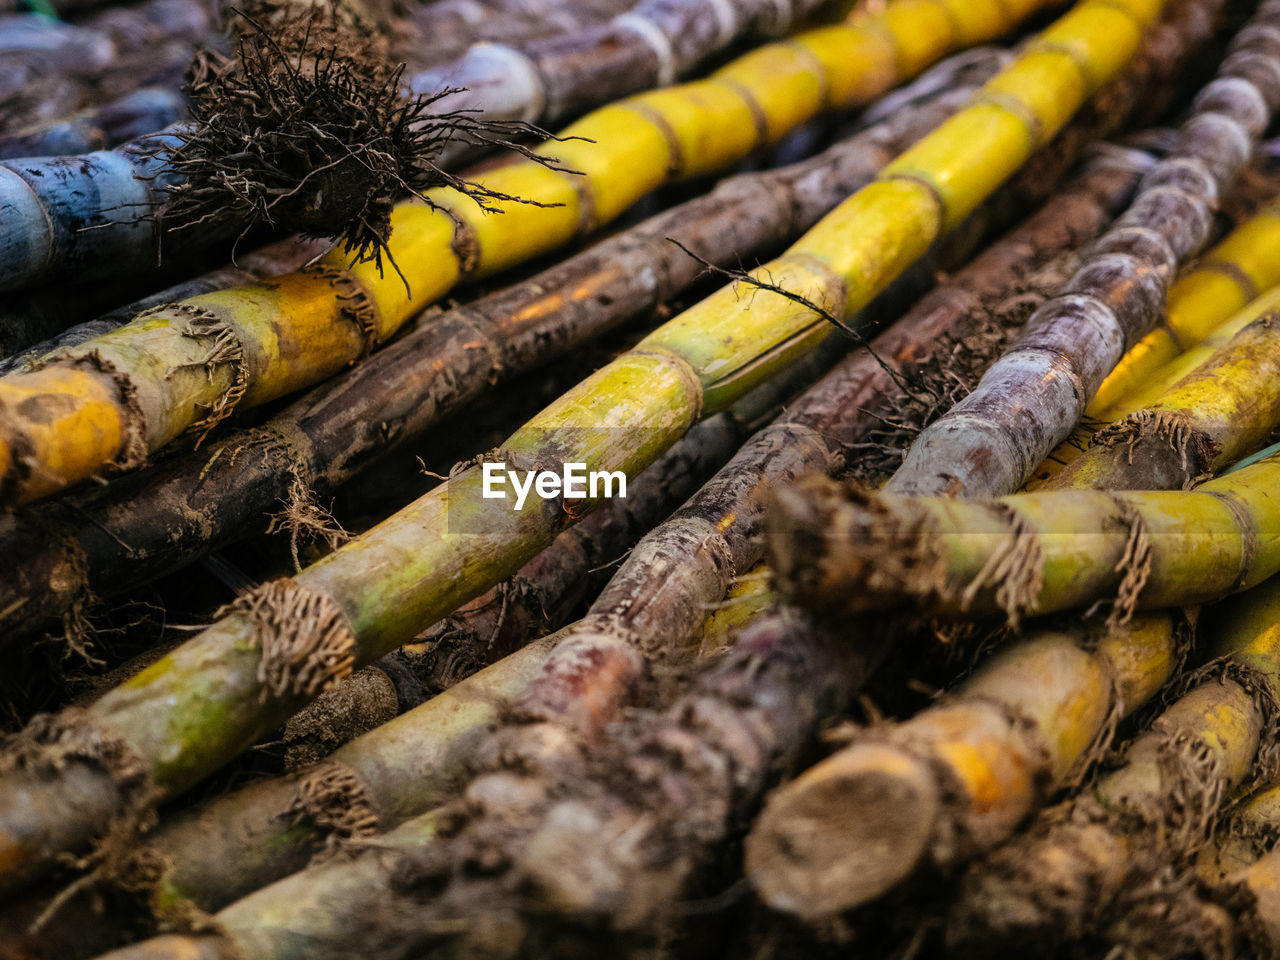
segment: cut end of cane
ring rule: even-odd
[[[860,745],[843,751],[773,795],[746,843],[747,872],[761,899],[775,909],[813,921],[828,918],[878,898],[914,872],[930,843],[941,806],[936,783],[927,765],[888,746]]]
[[[823,610],[859,613],[881,610],[931,598],[945,591],[946,581],[928,511],[901,497],[885,497],[817,474],[776,492],[765,536],[779,592],[795,604]]]

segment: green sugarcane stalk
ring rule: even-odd
[[[184,813],[164,825],[148,840],[148,846],[173,864],[156,896],[161,913],[185,899],[205,910],[215,910],[299,868],[334,836],[329,823],[295,815],[300,782],[324,774],[338,764],[352,773],[355,786],[344,786],[345,795],[370,809],[384,830],[445,800],[464,782],[477,740],[502,715],[504,701],[514,696],[552,647],[541,641],[532,652],[514,652],[528,646],[532,636],[525,632],[510,639],[499,664],[461,681],[397,720],[356,739],[330,756],[321,771],[312,769],[236,792]],[[583,557],[589,546],[573,534],[589,528],[600,534],[601,543],[589,548],[609,553],[595,558],[600,563],[612,558],[634,540],[630,527],[651,525],[730,454],[741,438],[743,426],[723,414],[701,424],[633,483],[626,499],[615,501],[564,535],[520,572],[538,583],[540,561],[553,567],[553,584],[560,579],[556,561]],[[454,641],[445,635],[436,641],[443,647]]]

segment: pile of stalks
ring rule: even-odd
[[[1280,0],[393,0],[28,1],[0,9],[0,750],[0,960],[302,960],[547,957],[1044,957],[1173,960],[1280,957],[1280,138]]]

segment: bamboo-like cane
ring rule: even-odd
[[[138,272],[154,266],[160,228],[151,213],[163,200],[171,177],[167,174],[165,152],[181,142],[171,134],[149,134],[115,149],[79,156],[11,160],[0,163],[0,258],[4,265],[0,280],[0,290],[13,290],[52,276],[55,265],[66,276],[91,279],[120,271]]]
[[[456,60],[413,75],[408,82],[415,91],[459,90],[434,104],[436,110],[479,110],[487,117],[527,121],[551,126],[610,100],[668,85],[691,72],[701,62],[739,37],[762,33],[784,34],[820,6],[820,0],[727,0],[681,0],[643,0],[607,22],[564,36],[509,44],[488,42],[477,44]],[[933,45],[955,43],[955,22],[947,22],[954,3],[899,2],[875,18],[864,14],[852,18],[840,39],[864,42],[869,29],[885,29],[896,38],[904,33],[896,24],[911,23],[923,48],[941,50]],[[808,34],[794,41],[804,49]],[[768,47],[755,56],[767,56]]]
[[[146,295],[72,327],[66,327],[67,306],[50,303],[43,296],[33,304],[31,295],[15,298],[16,308],[0,317],[0,353],[12,353],[0,360],[0,374],[37,370],[47,357],[122,326],[139,313],[181,297],[187,297],[265,281],[273,276],[299,269],[327,250],[328,243],[290,238],[238,256],[234,265],[229,264]]]
[[[1070,488],[1121,489],[1158,489],[1187,488],[1263,446],[1280,422],[1280,393],[1273,385],[1280,381],[1280,332],[1271,329],[1275,313],[1280,306],[1279,288],[1251,303],[1231,325],[1240,327],[1237,333],[1171,388],[1140,409],[1095,433],[1091,447],[1061,472],[1036,488],[1041,490]]]
[[[416,4],[402,11],[397,31],[400,35],[393,47],[400,59],[426,67],[455,60],[476,43],[499,43],[535,39],[580,31],[605,21],[627,9],[627,0],[538,0],[534,2],[498,0],[433,0],[425,4]]]
[[[1237,795],[1193,863],[1184,866],[1181,861],[1139,877],[1137,895],[1126,895],[1119,913],[1102,936],[1118,951],[1142,960],[1172,960],[1176,957],[1274,957],[1280,953],[1280,918],[1274,892],[1280,879],[1280,858],[1275,857],[1275,838],[1280,825],[1280,789],[1273,787],[1245,796]],[[1259,762],[1274,777],[1273,764]]]
[[[1256,300],[1218,326],[1212,333],[1198,344],[1152,372],[1143,387],[1127,395],[1124,401],[1113,409],[1118,413],[1131,414],[1158,400],[1174,386],[1205,364],[1210,358],[1228,345],[1249,325],[1265,317],[1268,303],[1274,306],[1280,288],[1272,287]]]
[[[1119,618],[1129,611],[1209,602],[1259,583],[1280,569],[1280,504],[1272,499],[1273,484],[1280,478],[1280,459],[1274,456],[1185,492],[1122,492],[1070,490],[1018,494],[986,502],[864,493],[817,478],[778,496],[771,531],[771,554],[783,592],[804,604],[853,613],[903,607],[944,615],[1007,615],[1011,620],[1114,599]]]
[[[187,101],[180,91],[184,76],[192,61],[194,45],[192,39],[170,38],[114,62],[107,68],[88,75],[65,73],[54,74],[29,84],[17,95],[4,102],[0,112],[6,132],[16,134],[34,130],[65,120],[82,110],[123,97],[145,88],[159,88],[173,100]],[[151,127],[133,132],[127,139],[164,128]]]
[[[1098,419],[1118,419],[1115,412],[1128,413],[1121,402],[1148,385],[1150,377],[1160,368],[1207,338],[1224,322],[1258,296],[1280,282],[1280,200],[1271,202],[1193,264],[1171,289],[1167,314],[1153,331],[1133,346],[1103,383],[1085,413]]]
[[[34,507],[0,521],[0,555],[24,561],[0,576],[0,636],[11,639],[75,613],[92,595],[106,597],[159,576],[263,525],[300,476],[323,497],[388,448],[385,436],[366,425],[381,423],[400,444],[413,442],[435,423],[504,378],[531,369],[650,311],[694,283],[703,267],[666,237],[710,262],[727,267],[744,257],[766,253],[814,222],[849,193],[868,183],[886,162],[964,104],[978,79],[995,71],[1003,56],[995,53],[982,64],[968,62],[954,78],[957,89],[918,104],[806,161],[782,169],[733,177],[709,193],[656,216],[512,288],[440,315],[424,317],[415,329],[346,376],[316,388],[259,429],[234,432],[209,452],[199,451],[76,500],[70,519],[60,504]]]
[[[878,179],[832,211],[784,254],[753,274],[785,290],[725,288],[676,317],[540,413],[503,444],[498,459],[522,469],[579,461],[587,471],[636,471],[650,464],[699,418],[718,412],[829,335],[829,321],[794,295],[838,318],[850,317],[922,254],[945,229],[959,223],[1062,126],[1092,91],[1123,68],[1163,6],[1158,0],[1086,0],[1046,30],[965,109],[887,166]],[[380,656],[515,570],[574,521],[598,505],[598,498],[568,504],[557,496],[530,495],[523,510],[480,509],[480,469],[472,467],[292,579],[265,586],[212,626],[88,708],[75,724],[98,744],[109,743],[164,796],[187,789],[354,667]],[[82,845],[106,824],[123,799],[103,766],[77,763],[55,772],[37,758],[0,783],[0,888],[11,889],[59,852]],[[110,402],[93,406],[98,430],[111,432]],[[66,376],[77,369],[65,364],[29,376]],[[119,437],[95,445],[97,452],[118,447]],[[1255,467],[1219,482],[1240,483]],[[59,420],[40,436],[57,436]]]
[[[968,870],[949,918],[948,939],[951,944],[982,944],[985,950],[1003,945],[1077,942],[1095,934],[1112,916],[1125,913],[1128,899],[1169,863],[1185,862],[1202,843],[1218,818],[1224,797],[1246,780],[1275,765],[1273,744],[1280,705],[1280,632],[1275,615],[1280,581],[1271,581],[1232,603],[1210,674],[1171,705],[1125,750],[1124,763],[1079,797],[1045,813],[1030,834],[1011,843]]]
[[[920,435],[888,488],[897,492],[970,496],[1007,494],[1021,487],[1050,451],[1069,436],[1089,401],[1127,348],[1149,333],[1162,312],[1168,286],[1178,266],[1209,240],[1212,207],[1243,167],[1280,101],[1280,3],[1265,0],[1234,42],[1216,77],[1198,96],[1171,155],[1149,173],[1131,209],[1100,242],[1060,297],[1042,306],[1003,358],[992,365],[975,391]]]
[[[1201,855],[1197,870],[1202,886],[1181,891],[1185,899],[1175,904],[1181,910],[1177,916],[1193,919],[1186,927],[1192,943],[1211,938],[1222,945],[1221,952],[1234,951],[1234,956],[1273,957],[1280,955],[1280,850],[1275,847],[1275,834],[1280,825],[1280,787],[1262,791],[1220,825],[1213,843]],[[1154,942],[1145,956],[1153,959],[1172,957],[1160,939],[1151,938]],[[1195,923],[1201,916],[1211,918],[1209,923]]]
[[[991,660],[943,703],[900,723],[872,727],[856,733],[852,742],[773,793],[747,840],[746,871],[761,898],[773,908],[816,922],[875,899],[916,872],[923,862],[950,869],[1006,840],[1029,814],[1103,748],[1109,727],[1153,696],[1181,664],[1189,631],[1181,615],[1160,612],[1135,617],[1125,625],[1044,630]]]
[[[1173,375],[1179,355],[1198,349],[1207,339],[1260,295],[1280,283],[1280,203],[1274,202],[1231,232],[1228,237],[1192,264],[1170,289],[1166,314],[1154,330],[1126,352],[1086,410],[1086,416],[1104,420],[1119,420],[1150,403],[1199,363],[1181,367],[1183,374]],[[1094,430],[1078,425],[1069,439],[1058,445],[1040,466],[1028,487],[1034,489],[1052,479],[1088,447]]]
[[[9,14],[0,19],[0,100],[12,97],[24,87],[43,75],[59,72],[91,72],[108,67],[117,52],[110,38],[98,32],[35,14]]]
[[[209,40],[216,34],[213,5],[203,0],[149,0],[134,7],[111,9],[78,19],[74,26],[42,15],[28,14],[0,18],[0,99],[5,131],[0,138],[0,158],[33,157],[88,152],[161,130],[177,119],[173,110],[184,98],[173,88],[153,92],[149,100],[123,103],[95,118],[101,101],[133,92],[155,67],[158,47],[167,51],[158,59],[165,60],[181,48],[189,60],[195,44]],[[33,104],[41,102],[40,87],[50,84],[56,90],[62,81],[82,90],[69,108],[90,107],[88,113],[71,121],[55,107],[52,116],[26,118]],[[140,129],[126,130],[129,113],[142,125]],[[123,74],[134,74],[132,84]]]
[[[206,295],[153,311],[118,332],[83,345],[36,374],[0,379],[0,502],[25,503],[112,469],[131,467],[187,429],[202,435],[237,407],[259,404],[329,376],[383,340],[464,277],[485,276],[560,246],[589,226],[607,222],[670,177],[711,172],[782,136],[826,105],[853,105],[916,72],[954,43],[979,41],[1008,28],[1037,3],[1021,0],[1015,4],[948,0],[949,5],[922,4],[920,14],[845,32],[838,26],[742,57],[706,81],[648,94],[592,113],[562,132],[575,140],[539,148],[565,166],[557,170],[535,161],[510,164],[477,178],[480,188],[533,203],[496,202],[503,215],[491,216],[457,190],[441,188],[426,195],[436,208],[416,201],[400,205],[391,219],[396,237],[388,251],[397,271],[366,263],[349,268],[338,253],[316,268],[279,278],[271,285]],[[917,154],[873,193],[911,218],[893,233],[913,238],[906,246],[884,245],[884,265],[893,274],[919,254],[944,225],[954,225],[1063,123],[1089,92],[1124,64],[1161,3],[1150,0],[1137,21],[1125,11],[1080,15],[1091,27],[1114,18],[1117,39],[1111,57],[1091,56],[1099,70],[1066,69],[1066,53],[1037,52],[1034,63],[996,84],[992,91],[1025,104],[1041,124],[994,104],[975,107],[964,124],[1002,142],[983,156]],[[946,161],[965,167],[967,179],[932,190],[912,172],[918,162],[925,176],[948,173]],[[31,410],[53,405],[63,413],[50,421],[31,421],[18,410],[29,399]],[[936,14],[939,33],[920,27],[925,8]],[[848,290],[854,309],[876,290]],[[949,152],[963,139],[952,133],[937,143]],[[853,56],[860,48],[880,52],[876,57]],[[860,269],[846,260],[835,269]]]

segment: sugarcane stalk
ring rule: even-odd
[[[359,836],[369,837],[372,824],[385,831],[455,797],[492,728],[500,722],[509,702],[535,677],[559,638],[555,633],[535,641],[338,749],[321,763],[247,787],[183,811],[164,821],[144,843],[167,861],[165,874],[153,893],[153,905],[158,917],[184,910],[188,902],[212,911],[305,867],[314,858],[332,851],[344,837],[338,827],[352,819],[366,824]],[[326,784],[335,784],[305,805],[299,801]],[[325,795],[335,797],[338,803],[323,803]]]
[[[504,379],[562,355],[688,289],[703,269],[685,250],[721,267],[772,250],[868,181],[891,157],[962,106],[981,70],[994,70],[1000,57],[994,54],[985,67],[970,63],[956,79],[957,90],[919,104],[809,160],[780,170],[736,176],[705,195],[658,215],[510,289],[421,321],[412,331],[344,377],[314,389],[259,429],[234,432],[210,451],[193,453],[75,500],[71,515],[55,503],[0,519],[1,556],[26,559],[0,580],[0,636],[15,638],[83,608],[91,596],[108,597],[163,574],[262,525],[281,500],[288,500],[296,474],[318,495],[325,497],[386,449],[388,437],[406,446],[419,440],[428,428]]]
[[[1039,485],[1038,489],[1092,488],[1099,489],[1186,489],[1264,445],[1280,422],[1280,396],[1272,386],[1280,373],[1280,332],[1271,329],[1275,311],[1280,305],[1280,290],[1274,290],[1245,309],[1247,321],[1231,339],[1155,401],[1094,433],[1092,445],[1056,476]]]
[[[1275,304],[1276,287],[1272,287],[1254,301],[1219,325],[1212,333],[1197,345],[1187,350],[1174,359],[1153,371],[1142,388],[1128,395],[1123,402],[1113,409],[1116,415],[1130,414],[1157,400],[1174,386],[1198,369],[1233,340],[1242,330],[1265,314],[1265,304]]]
[[[483,2],[476,0],[437,0],[404,12],[397,26],[400,35],[394,47],[400,58],[424,68],[454,61],[476,43],[511,43],[580,32],[610,19],[633,5],[625,0],[559,0],[533,3]]]
[[[641,537],[680,504],[732,456],[745,437],[741,421],[720,414],[697,426],[629,486],[627,498],[613,501],[564,533],[511,577],[433,625],[421,638],[424,674],[441,689],[452,685],[456,679],[524,645],[530,639],[563,627],[592,592],[592,577],[618,561]]]
[[[65,323],[72,311],[51,291],[34,291],[14,298],[14,309],[3,313],[4,328],[0,333],[0,351],[9,354],[0,360],[0,373],[35,371],[49,357],[121,326],[141,312],[172,301],[176,297],[193,296],[266,280],[281,273],[299,269],[325,252],[327,243],[288,238],[237,256],[236,264],[226,264],[190,279],[182,276],[172,285],[136,298],[100,313],[88,313],[90,318],[69,328]],[[77,297],[77,305],[92,299],[87,297]]]
[[[1230,951],[1236,955],[1273,958],[1280,954],[1280,852],[1274,845],[1280,818],[1280,790],[1274,788],[1261,792],[1220,826],[1216,837],[1197,867],[1202,886],[1187,891],[1189,901],[1176,904],[1195,921],[1205,916],[1209,921],[1187,926],[1196,947],[1211,937],[1225,954]],[[1152,958],[1168,956],[1158,938],[1145,955]]]
[[[1117,366],[1106,378],[1085,413],[1097,419],[1119,419],[1115,414],[1131,412],[1122,402],[1145,387],[1157,370],[1210,336],[1218,326],[1243,309],[1251,301],[1280,283],[1280,202],[1273,201],[1233,230],[1226,238],[1191,265],[1170,290],[1168,312],[1151,332],[1128,351]]]
[[[408,84],[416,91],[457,90],[432,105],[437,110],[478,110],[490,117],[526,121],[546,125],[560,123],[608,101],[671,84],[736,39],[754,34],[784,34],[820,6],[821,0],[785,0],[781,3],[741,0],[731,2],[644,0],[605,22],[564,36],[513,43],[485,42],[473,46],[459,58],[413,75]],[[878,16],[858,15],[832,40],[864,43],[869,30],[887,31],[898,50],[910,49],[900,38],[909,24],[922,51],[917,62],[925,64],[959,41],[951,11],[960,4],[899,2]],[[996,37],[982,21],[991,14],[973,10],[964,31],[976,29],[988,40]],[[777,57],[781,44],[757,52],[756,57]],[[460,144],[445,156],[461,155],[468,145]]]
[[[1149,333],[1162,312],[1169,283],[1178,267],[1209,239],[1213,206],[1250,158],[1253,149],[1280,102],[1280,5],[1266,0],[1236,38],[1215,79],[1201,91],[1170,155],[1148,173],[1131,208],[1098,243],[1061,296],[1040,307],[1008,352],[989,369],[977,389],[920,435],[888,487],[897,493],[970,496],[1007,494],[1021,487],[1050,451],[1069,436],[1089,401],[1127,348]]]
[[[1114,371],[1105,379],[1085,415],[1096,420],[1121,420],[1157,398],[1209,355],[1199,348],[1253,300],[1280,282],[1280,204],[1272,204],[1233,230],[1229,236],[1188,267],[1170,289],[1165,317],[1138,343],[1127,351]],[[1046,458],[1027,487],[1033,489],[1050,481],[1088,447],[1095,428],[1093,424],[1082,424]],[[1188,366],[1179,356],[1194,351],[1200,359]],[[1214,338],[1216,347],[1225,342]]]
[[[783,769],[804,743],[814,723],[840,705],[865,671],[868,655],[816,633],[805,643],[794,643],[785,622],[774,620],[752,626],[668,711],[637,717],[619,734],[604,775],[586,778],[581,748],[569,740],[547,742],[539,755],[527,757],[528,776],[508,776],[469,793],[469,805],[516,814],[499,835],[458,832],[458,804],[412,819],[348,861],[316,865],[232,904],[214,917],[226,936],[158,938],[108,955],[113,960],[186,956],[226,959],[235,953],[276,960],[305,956],[318,960],[346,956],[355,946],[369,957],[390,958],[458,953],[508,957],[537,943],[553,953],[601,945],[597,916],[618,917],[616,929],[643,941],[655,932],[649,921],[668,909],[667,887],[678,887],[701,862],[703,854],[750,805],[777,769]],[[452,878],[452,863],[486,856],[491,868]],[[588,880],[593,875],[612,880],[604,890]],[[564,786],[547,789],[548,773]]]
[[[1193,855],[1217,820],[1225,795],[1271,764],[1274,750],[1259,751],[1273,740],[1280,701],[1280,635],[1275,618],[1278,582],[1271,581],[1230,605],[1229,624],[1220,634],[1219,655],[1193,687],[1173,703],[1126,749],[1122,766],[1098,780],[1088,792],[1045,813],[1030,834],[1009,844],[969,870],[948,920],[948,939],[951,944],[982,943],[985,950],[1015,941],[1020,944],[1077,942],[1098,933],[1111,916],[1125,914],[1128,899],[1140,892],[1142,880]]]
[[[960,222],[1057,130],[1097,87],[1123,68],[1163,6],[1156,0],[1086,0],[1046,30],[1015,63],[986,84],[975,102],[886,166],[879,178],[836,208],[780,257],[752,274],[784,290],[724,288],[665,324],[532,419],[504,443],[494,461],[526,469],[575,461],[587,471],[636,472],[651,463],[699,419],[726,408],[781,367],[812,349],[829,334],[828,316],[849,318],[915,260],[946,228]],[[163,796],[179,793],[225,762],[349,671],[382,655],[517,569],[577,519],[599,506],[600,493],[572,503],[534,491],[520,511],[480,497],[481,469],[472,467],[289,580],[267,585],[222,619],[84,711],[81,728],[116,746]],[[102,828],[123,799],[105,768],[85,762],[54,771],[37,759],[0,784],[0,887],[7,888],[46,866],[51,855],[81,846]],[[1248,470],[1218,482],[1240,484]],[[69,810],[74,786],[80,809]],[[90,782],[95,801],[82,801]],[[110,430],[106,411],[97,427]],[[60,371],[52,365],[31,378]]]
[[[19,371],[29,372],[37,369],[50,356],[119,327],[141,312],[176,299],[265,281],[273,276],[301,268],[328,249],[326,243],[289,238],[237,256],[235,264],[228,264],[118,306],[75,326],[67,327],[68,306],[54,295],[16,297],[15,309],[0,315],[0,353],[7,354],[0,361],[0,374]]]
[[[878,898],[926,864],[948,870],[1006,840],[1029,815],[1109,746],[1108,735],[1116,723],[1154,695],[1180,666],[1191,631],[1181,614],[1159,612],[1135,617],[1123,625],[1042,630],[993,659],[942,703],[908,720],[856,732],[852,742],[773,793],[747,840],[746,871],[759,895],[771,907],[816,923]]]
[[[27,85],[18,93],[0,102],[0,121],[6,131],[19,132],[60,121],[92,105],[107,102],[143,88],[156,87],[168,92],[171,97],[179,98],[184,76],[192,63],[193,43],[189,39],[171,38],[117,59],[108,67],[90,74],[60,73],[41,78]],[[163,129],[139,130],[136,135]],[[209,39],[216,44],[217,37]]]
[[[166,154],[180,143],[171,133],[149,134],[111,150],[76,156],[0,161],[0,202],[6,214],[0,228],[0,253],[5,264],[0,289],[13,290],[52,276],[55,266],[63,275],[92,280],[121,271],[139,272],[154,266],[160,228],[150,213],[163,200],[172,178],[167,170]]]
[[[20,92],[22,87],[44,75],[62,72],[91,72],[107,67],[115,55],[114,43],[101,33],[39,15],[23,13],[0,16],[0,100]]]
[[[182,98],[177,87],[198,43],[218,43],[213,6],[204,0],[149,0],[134,7],[113,9],[79,18],[73,27],[42,15],[5,19],[7,43],[0,43],[0,76],[25,55],[9,44],[22,45],[23,27],[36,27],[35,35],[55,48],[33,56],[41,60],[38,79],[29,78],[20,91],[0,101],[0,116],[7,134],[28,133],[34,125],[57,124],[78,109],[108,101],[153,84],[163,84],[166,89],[157,91],[173,102]],[[15,157],[79,153],[161,130],[167,122],[128,133],[109,144],[68,148],[8,154]]]
[[[783,593],[799,603],[853,613],[900,608],[903,604],[937,615],[1006,616],[1015,623],[1023,616],[1054,612],[1114,600],[1114,615],[1122,619],[1128,612],[1204,603],[1256,585],[1280,568],[1271,543],[1280,517],[1267,495],[1280,470],[1280,460],[1272,457],[1183,493],[1069,490],[1026,493],[982,502],[868,493],[816,478],[778,496],[770,530],[770,551]]]
[[[254,406],[329,376],[383,340],[464,277],[485,276],[566,243],[587,226],[606,223],[664,180],[710,172],[783,135],[825,105],[852,104],[881,91],[904,73],[883,73],[873,61],[850,56],[850,37],[821,32],[736,60],[707,81],[653,93],[594,112],[563,131],[563,137],[579,138],[539,148],[539,157],[555,156],[563,170],[535,161],[513,163],[476,178],[469,190],[486,192],[503,216],[493,217],[461,191],[443,187],[398,207],[392,217],[399,240],[386,250],[398,269],[384,273],[371,261],[349,267],[337,251],[316,269],[278,278],[270,288],[254,287],[197,297],[145,315],[124,329],[79,347],[36,374],[0,379],[0,502],[25,503],[107,471],[131,467],[187,429],[201,435],[238,407]],[[1063,66],[1064,54],[1037,53],[1037,63],[1061,100],[1030,105],[1043,122],[1034,141],[1026,138],[1027,121],[1009,117],[1009,108],[987,105],[968,114],[967,127],[987,126],[1006,142],[983,157],[914,155],[927,174],[943,171],[948,158],[974,175],[934,196],[905,166],[890,173],[896,180],[870,188],[877,201],[899,204],[914,218],[909,246],[885,245],[887,275],[892,276],[923,251],[944,226],[954,225],[1068,119],[1074,107],[1130,57],[1159,4],[1135,21],[1126,13],[1081,15],[1095,21],[1118,17],[1114,57],[1098,59],[1100,70],[1085,78]],[[1016,22],[997,3],[952,3],[961,41],[977,41]],[[946,49],[944,44],[914,59],[897,36],[915,21],[903,20],[897,33],[867,26],[856,37],[887,54],[898,47],[908,76]],[[34,424],[11,411],[26,398],[68,411],[52,423]],[[1000,94],[1034,70],[1026,66],[991,89]],[[875,294],[875,286],[849,293],[851,311]],[[960,138],[954,129],[936,143],[953,144]],[[1028,12],[1032,0],[1020,0],[1014,14]],[[145,342],[146,362],[139,361],[138,346]],[[1041,93],[1038,76],[1028,88]]]
[[[1243,798],[1237,797],[1229,816],[1220,823],[1211,841],[1197,855],[1194,870],[1205,885],[1219,884],[1253,865],[1274,848],[1277,829],[1280,825],[1280,788],[1272,786],[1262,788]]]

